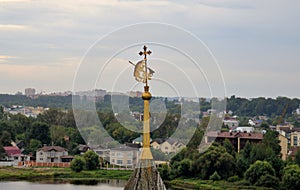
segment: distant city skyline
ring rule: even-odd
[[[0,0],[0,94],[14,94],[19,91],[24,92],[25,88],[35,88],[37,93],[44,91],[48,93],[72,90],[74,77],[78,66],[85,53],[95,41],[107,34],[121,27],[135,23],[152,22],[166,23],[180,27],[191,32],[204,42],[212,52],[216,59],[222,72],[226,86],[226,97],[233,95],[247,98],[284,96],[292,98],[300,96],[300,90],[298,86],[300,66],[299,62],[300,42],[300,24],[297,20],[300,15],[300,2],[246,0],[242,1],[234,0],[208,0],[172,1],[103,0],[75,1],[70,2],[60,1]],[[152,90],[155,96],[175,96],[158,86]],[[129,91],[134,84],[134,80],[130,74],[127,88],[114,89],[118,91]],[[165,71],[165,67],[161,63],[161,70],[167,73],[163,76],[173,81],[174,73]],[[140,56],[131,54],[127,57],[133,61],[138,61]],[[128,60],[118,60],[124,63],[124,68],[129,67]],[[177,83],[176,88],[185,88],[185,84]],[[209,97],[209,92],[198,95],[204,97]],[[104,80],[102,88],[109,90]],[[192,94],[187,89],[182,96]],[[133,90],[138,89],[142,90],[140,85]],[[127,38],[134,34],[127,33]],[[187,73],[193,79],[192,73]],[[148,40],[141,38],[141,42]]]

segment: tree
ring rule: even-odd
[[[283,171],[283,175],[282,179],[284,187],[287,189],[292,190],[296,190],[300,189],[300,167],[298,165],[294,164],[295,165],[289,165],[285,167]]]
[[[295,154],[294,162],[299,166],[300,166],[300,150],[298,150]]]
[[[223,141],[223,146],[224,146],[227,152],[233,156],[235,156],[236,152],[235,153],[235,149],[229,140],[229,139],[226,138],[224,142]]]
[[[190,176],[191,174],[191,167],[192,161],[186,158],[187,159],[183,159],[179,164],[178,170],[179,172],[179,176]]]
[[[6,154],[2,144],[1,143],[0,141],[0,161]]]
[[[15,128],[15,123],[10,121],[2,120],[0,120],[0,136],[2,136],[2,133],[5,131],[9,132],[11,136],[11,139],[14,140],[15,140],[15,136],[16,134],[15,130],[16,126]]]
[[[0,106],[0,120],[4,118],[4,110],[3,106]]]
[[[50,129],[51,141],[56,145],[61,145],[62,143],[62,141],[65,135],[65,128],[62,126],[58,125],[54,125],[50,127]]]
[[[279,155],[281,151],[281,148],[279,142],[280,144],[280,140],[278,138],[279,133],[276,131],[268,130],[264,136],[262,143],[267,146],[271,148],[274,151],[276,155]]]
[[[77,172],[81,172],[84,168],[86,164],[86,163],[84,159],[85,158],[79,157],[81,156],[77,156],[71,161],[70,166],[71,170]]]
[[[165,180],[170,180],[171,178],[170,179],[171,175],[171,169],[168,164],[161,164],[163,165],[159,165],[158,170],[162,179]]]
[[[31,127],[28,135],[30,140],[31,139],[36,139],[40,141],[44,144],[49,144],[51,141],[50,136],[49,125],[47,123],[39,122],[34,122]]]
[[[203,153],[193,162],[192,166],[192,170],[195,176],[196,175],[197,175],[203,179],[208,179],[216,170],[223,180],[230,176],[234,175],[235,169],[235,161],[233,156],[228,153],[227,153],[225,148],[217,144],[213,144],[207,151]]]
[[[251,150],[249,160],[251,165],[252,164],[256,162],[254,161],[260,160],[262,161],[273,156],[276,156],[274,152],[271,147],[269,147],[263,144],[254,144],[253,146],[252,144],[252,148]]]
[[[11,135],[8,131],[4,131],[3,130],[2,135],[0,138],[0,143],[4,146],[11,146],[11,140],[12,142]]]
[[[259,160],[254,163],[255,164],[250,165],[250,166],[246,172],[245,173],[245,178],[253,185],[254,185],[259,181],[262,176],[270,175],[271,176],[275,176],[275,171],[271,165],[271,164],[266,161],[261,161]]]
[[[41,148],[42,146],[42,145],[41,141],[35,139],[31,139],[28,146],[27,145],[24,151],[24,153],[28,154],[30,153],[35,156],[36,154],[37,149]]]
[[[86,169],[89,170],[93,170],[99,167],[100,162],[98,154],[97,154],[93,151],[92,150],[88,150],[87,152],[83,154],[83,157],[86,163]]]

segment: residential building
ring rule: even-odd
[[[209,144],[213,142],[217,142],[221,144],[226,140],[224,139],[228,139],[235,148],[235,150],[239,152],[242,148],[243,149],[247,142],[252,143],[261,143],[263,139],[263,133],[256,133],[236,132],[224,132],[210,131],[212,132],[208,132],[205,136],[205,143]]]
[[[281,152],[282,160],[286,160],[288,155],[288,139],[284,136],[281,134],[280,133],[278,137],[280,141],[280,143],[279,143],[281,148]]]
[[[18,165],[18,162],[29,161],[30,159],[30,157],[22,154],[20,149],[16,146],[4,146],[5,155],[2,159],[1,157],[0,160],[4,161],[10,164],[5,164],[6,166],[10,165],[14,165],[14,166]],[[2,165],[1,163],[0,165]]]
[[[68,153],[67,149],[63,148],[59,146],[44,146],[36,151],[36,162],[47,163],[55,163],[66,162],[70,162],[73,158],[73,156],[69,156]]]
[[[135,138],[132,142],[132,144],[140,144],[142,147],[143,143],[143,136],[142,135],[139,137]],[[152,141],[151,137],[150,139],[150,143]]]
[[[140,152],[139,149],[133,148],[126,146],[122,145],[121,147],[117,148],[112,148],[110,151],[110,162],[111,164],[120,166],[128,168],[136,168],[134,167],[138,164]]]
[[[288,142],[288,145],[293,146],[299,146],[300,144],[299,145],[300,138],[299,140],[300,134],[299,136],[300,132],[300,128],[294,128],[294,126],[293,125],[289,125],[281,126],[283,125],[280,125],[276,126],[276,129],[279,133],[280,134],[287,138]]]
[[[292,131],[290,134],[290,145],[293,146],[300,146],[300,131]]]
[[[166,154],[173,153],[177,152],[183,148],[186,147],[184,144],[177,140],[173,139],[168,139],[164,141],[161,139],[156,139],[151,142],[151,147],[153,147],[153,148],[161,151]]]
[[[239,126],[239,120],[238,122],[237,117],[228,117],[223,120],[224,125],[230,127],[228,128],[237,127]]]

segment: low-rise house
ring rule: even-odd
[[[132,142],[132,144],[140,144],[142,147],[143,143],[143,136],[142,135],[139,137],[135,138]],[[152,141],[151,137],[150,139],[150,143]]]
[[[5,146],[3,147],[5,151],[5,158],[4,156],[3,160],[8,161],[10,161],[15,163],[17,163],[13,165],[17,165],[18,162],[22,160],[22,154],[20,149],[16,146]]]
[[[159,150],[166,154],[173,153],[177,152],[183,148],[186,147],[184,144],[177,140],[173,139],[168,139],[164,141],[161,139],[157,139],[153,141],[152,140],[151,147],[153,147],[155,149]]]
[[[228,128],[237,127],[239,126],[239,121],[234,117],[228,117],[223,120],[224,125],[230,127]]]
[[[209,144],[213,142],[217,142],[221,144],[226,140],[224,139],[228,139],[235,148],[235,150],[239,152],[242,148],[243,149],[247,142],[254,143],[261,143],[263,139],[263,133],[256,133],[236,132],[222,132],[210,131],[212,132],[208,132],[205,136],[205,143]]]
[[[134,167],[138,164],[140,152],[139,149],[128,147],[123,145],[120,147],[116,148],[112,148],[110,151],[110,162],[111,164],[120,166],[128,168],[136,168]]]
[[[67,149],[64,148],[59,146],[44,146],[36,151],[36,162],[45,163],[53,163],[70,162],[73,158],[73,157],[68,155],[68,153]]]

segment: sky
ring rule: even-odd
[[[117,91],[142,90],[142,85],[135,82],[131,72],[133,68],[128,64],[127,60],[137,61],[141,58],[137,54],[142,48],[142,44],[146,43],[153,53],[149,58],[149,62],[156,71],[152,83],[153,94],[165,96],[191,96],[234,95],[248,98],[265,96],[274,98],[279,96],[300,97],[299,80],[300,62],[300,1],[294,0],[280,0],[276,1],[268,0],[206,0],[174,1],[154,0],[150,1],[128,0],[54,0],[50,1],[36,0],[0,0],[0,93],[15,93],[29,87],[48,93],[75,89],[86,90],[94,87]],[[185,58],[179,50],[194,51],[189,54],[204,69],[204,74],[197,71],[188,63],[190,59]],[[163,27],[139,24],[137,28],[133,27],[138,23],[164,23]],[[178,51],[165,46],[158,45],[161,42],[175,44]],[[113,58],[101,75],[101,68],[111,55]],[[89,62],[99,63],[99,67],[89,67]],[[113,55],[124,47],[128,48],[119,54]],[[199,63],[197,56],[209,64]],[[211,65],[215,65],[210,71],[206,71]],[[199,40],[194,40],[188,34]],[[166,35],[169,30],[170,36]]]

